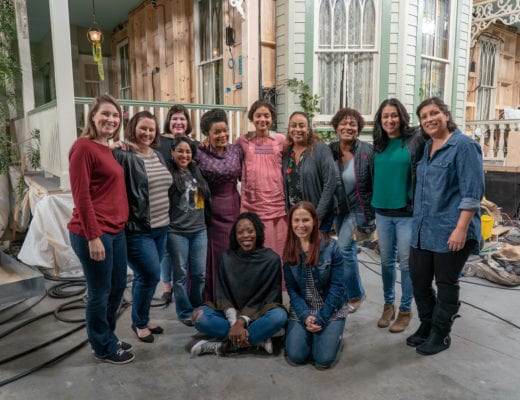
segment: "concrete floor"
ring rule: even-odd
[[[378,271],[377,256],[365,248],[360,255],[360,271],[368,298],[356,313],[349,316],[344,337],[344,347],[337,365],[329,371],[319,371],[310,365],[295,367],[288,364],[283,355],[243,355],[227,357],[203,356],[192,359],[185,348],[196,331],[177,322],[173,306],[153,309],[151,318],[165,328],[165,334],[156,336],[155,344],[139,343],[130,329],[130,309],[126,310],[119,320],[117,331],[120,338],[134,344],[135,362],[122,366],[98,362],[93,358],[88,345],[69,357],[53,365],[0,388],[0,400],[23,399],[170,399],[263,399],[372,399],[520,399],[520,330],[484,312],[463,303],[460,312],[462,318],[456,320],[452,336],[452,347],[447,351],[428,357],[418,355],[413,348],[406,346],[405,339],[419,325],[416,317],[408,330],[400,334],[393,334],[376,326],[383,305],[381,277],[368,268]],[[462,300],[520,325],[520,288],[507,290],[477,278],[464,278],[461,287]],[[69,330],[73,325],[55,321],[50,317],[0,340],[0,359],[41,342],[59,332]],[[85,339],[86,331],[82,330],[70,337],[23,359],[0,366],[0,382],[71,347]],[[23,318],[53,308],[62,301],[47,298]],[[0,334],[13,325],[8,323],[0,326]]]

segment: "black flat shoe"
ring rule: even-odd
[[[131,328],[134,332],[139,340],[146,343],[152,343],[154,342],[154,338],[153,333],[151,333],[148,335],[144,337],[140,337],[138,334],[137,328],[133,325],[131,325]],[[151,332],[152,332],[151,328],[150,331]]]
[[[165,331],[164,330],[162,327],[158,326],[157,326],[153,328],[148,327],[148,328],[152,334],[161,334]]]

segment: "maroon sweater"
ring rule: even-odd
[[[128,219],[129,210],[124,178],[124,172],[121,166],[114,158],[110,148],[86,138],[80,138],[72,146],[69,155],[69,172],[74,205],[72,217],[67,227],[72,233],[83,236],[88,240],[92,240],[106,233],[115,234],[123,230]]]

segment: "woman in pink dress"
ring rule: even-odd
[[[241,212],[253,212],[259,215],[265,226],[265,247],[271,248],[282,257],[287,231],[287,219],[285,205],[284,185],[282,175],[282,153],[286,140],[284,135],[269,130],[276,115],[275,108],[269,103],[261,99],[252,104],[247,117],[255,125],[255,131],[241,135],[236,142],[241,148],[244,155],[244,160],[242,168],[241,189]]]

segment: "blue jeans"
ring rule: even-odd
[[[173,263],[173,290],[177,315],[180,320],[184,320],[190,318],[194,308],[200,306],[203,301],[203,293],[205,282],[205,276],[207,249],[207,231],[204,229],[200,231],[192,233],[175,233],[171,231],[168,232],[167,248]],[[190,288],[188,289],[186,283],[186,275],[187,265],[189,265]]]
[[[359,300],[365,296],[365,291],[362,285],[359,270],[357,255],[357,242],[352,239],[352,235],[354,228],[354,224],[355,218],[354,214],[348,214],[345,216],[337,216],[335,223],[335,227],[338,234],[338,238],[337,242],[344,259],[345,291],[345,300]]]
[[[161,279],[163,283],[170,284],[172,283],[173,268],[172,269],[173,262],[172,258],[168,249],[170,247],[169,242],[170,240],[168,235],[166,249],[160,264],[161,275]]]
[[[149,311],[155,290],[160,278],[160,262],[163,256],[165,250],[167,233],[167,227],[162,227],[153,229],[145,233],[127,233],[128,261],[134,273],[132,289],[132,322],[134,326],[141,329],[146,328],[149,321]]]
[[[276,307],[268,311],[259,318],[251,322],[247,329],[249,333],[249,343],[253,345],[257,344],[270,338],[285,326],[287,319],[287,313],[284,308]],[[223,311],[216,310],[207,306],[203,306],[199,308],[202,312],[198,319],[194,323],[195,328],[200,332],[204,334],[215,338],[219,340],[224,340],[228,335],[230,329],[230,325]]]
[[[127,260],[126,256],[127,248],[124,230],[117,234],[104,234],[100,238],[104,246],[106,255],[104,261],[95,261],[90,258],[87,238],[69,232],[71,245],[81,263],[88,289],[88,293],[86,309],[86,329],[89,340],[95,355],[99,358],[107,358],[118,350],[118,339],[114,332],[116,326],[117,312],[121,302],[126,285]]]
[[[413,217],[392,217],[376,214],[378,241],[381,256],[382,276],[385,305],[394,304],[395,300],[395,290],[397,263],[398,258],[401,272],[401,285],[402,293],[399,311],[407,312],[411,310],[413,295],[413,288],[409,268],[409,259],[412,230]]]
[[[319,333],[312,333],[306,330],[305,325],[299,321],[289,319],[286,337],[286,352],[290,361],[296,364],[305,364],[311,354],[316,366],[330,367],[335,360],[341,344],[343,332],[345,325],[346,319],[330,321]]]

